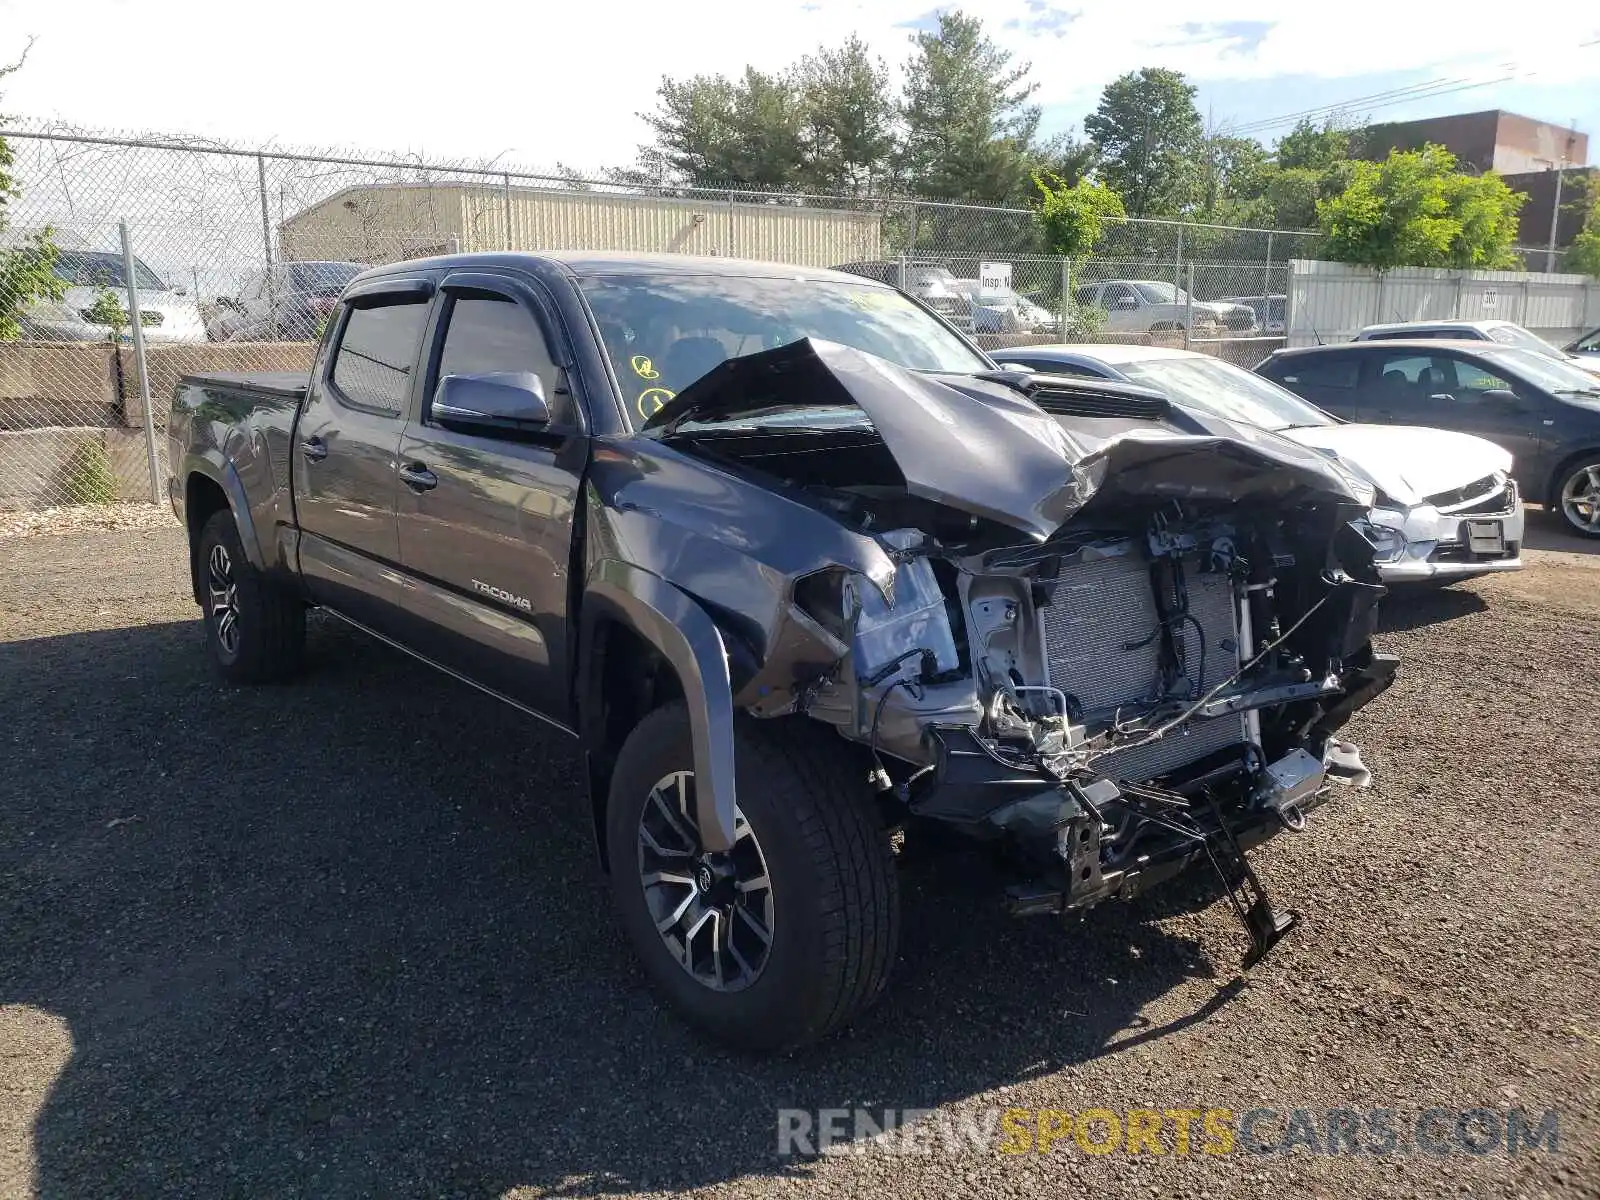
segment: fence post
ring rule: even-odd
[[[161,505],[160,471],[156,448],[153,415],[136,275],[134,265],[135,261],[126,221],[119,221],[120,235],[136,370],[139,382],[150,485],[151,503]],[[120,354],[120,345],[115,352]]]
[[[276,312],[275,282],[272,271],[273,261],[271,230],[264,155],[259,152],[256,156],[264,254],[265,273],[268,290],[268,296],[272,311]]]
[[[1520,311],[1518,319],[1518,323],[1526,327],[1530,297],[1531,281],[1524,277],[1522,281]]]
[[[1461,311],[1467,273],[1465,269],[1460,269],[1457,274],[1455,295],[1451,317],[1458,320],[1462,317]]]
[[[503,215],[505,228],[503,248],[508,251],[513,248],[512,229],[512,205],[510,175],[506,172],[503,176],[503,188],[502,193]]]
[[[1183,334],[1183,345],[1185,349],[1190,349],[1193,311],[1194,267],[1191,261],[1187,268],[1187,285],[1185,293],[1185,314]]]
[[[1175,289],[1182,286],[1183,240],[1184,227],[1181,223],[1177,225],[1176,252],[1174,266],[1173,285]]]
[[[1061,263],[1061,289],[1060,310],[1061,332],[1065,337],[1068,330],[1068,315],[1071,302],[1071,291],[1072,283],[1071,262],[1069,256],[1063,256]]]
[[[736,202],[734,194],[731,190],[728,194],[728,221],[729,244],[728,256],[737,258],[736,217]]]
[[[1270,320],[1270,297],[1272,293],[1272,278],[1271,273],[1272,265],[1273,231],[1269,230],[1267,235],[1263,290],[1265,320]]]
[[[907,255],[903,253],[899,256],[898,269],[898,286],[901,291],[905,291],[906,286],[907,266]]]
[[[1379,268],[1376,272],[1377,278],[1377,283],[1375,295],[1375,309],[1373,321],[1374,324],[1383,322],[1383,301],[1385,277],[1385,272]]]

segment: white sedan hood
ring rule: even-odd
[[[1500,471],[1511,472],[1512,454],[1494,443],[1474,435],[1425,427],[1353,423],[1284,430],[1283,436],[1315,449],[1331,453],[1401,504],[1414,505],[1424,497],[1448,491]]]

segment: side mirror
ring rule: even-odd
[[[491,373],[449,375],[439,381],[432,401],[431,415],[439,424],[463,431],[489,434],[512,432],[535,432],[548,427],[550,412],[540,379],[532,372],[497,372]]]
[[[1481,393],[1484,399],[1505,405],[1514,409],[1522,409],[1522,401],[1514,392],[1508,389],[1492,389]]]
[[[1111,309],[1121,311],[1133,310],[1138,307],[1137,301],[1131,297],[1124,296],[1118,298],[1111,303]]]

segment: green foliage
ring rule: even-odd
[[[1590,173],[1574,178],[1576,199],[1569,205],[1583,214],[1583,225],[1564,255],[1563,270],[1600,278],[1600,174]]]
[[[889,185],[896,148],[896,110],[891,90],[888,66],[883,59],[872,56],[864,42],[852,35],[837,49],[822,48],[802,59],[791,75],[801,102],[805,162],[801,182],[807,190],[850,195],[873,194]]]
[[[1202,122],[1194,103],[1195,88],[1177,71],[1147,68],[1124,75],[1106,86],[1095,112],[1085,119],[1085,129],[1099,151],[1101,178],[1121,195],[1130,217],[1157,217],[1178,215],[1202,197]]]
[[[1034,141],[1041,113],[1030,101],[1038,85],[1027,82],[1028,65],[1013,65],[1010,54],[998,48],[983,32],[981,21],[957,11],[939,13],[937,30],[912,34],[913,53],[907,65],[902,112],[906,131],[899,157],[902,176],[919,194],[941,199],[993,204],[1019,200],[1029,193]]]
[[[1324,238],[1324,252],[1332,259],[1384,268],[1400,266],[1515,268],[1521,264],[1512,249],[1517,229],[1516,215],[1527,196],[1512,192],[1497,175],[1469,176],[1456,171],[1457,159],[1441,146],[1429,145],[1418,151],[1393,151],[1383,163],[1351,163],[1346,184],[1338,194],[1317,202],[1318,219]]]
[[[53,271],[59,254],[52,240],[52,231],[48,227],[23,239],[17,244],[0,249],[0,341],[15,340],[22,336],[21,314],[29,304],[42,300],[58,301],[65,295],[66,285]],[[7,142],[0,137],[0,234],[9,226],[8,205],[22,195],[13,174],[15,156]],[[15,63],[0,67],[0,80],[20,69],[26,57],[26,50]]]
[[[1307,169],[1316,172],[1325,172],[1350,159],[1352,146],[1352,132],[1329,118],[1320,128],[1307,119],[1303,120],[1278,142],[1275,153],[1278,167],[1285,170]]]
[[[742,187],[759,190],[781,189],[792,184],[804,162],[802,115],[794,85],[787,79],[748,68],[737,82],[722,76],[696,76],[684,81],[664,78],[657,92],[658,110],[641,116],[656,134],[656,144],[643,150],[640,161],[652,174],[670,176],[700,187]]]
[[[1104,329],[1109,319],[1109,314],[1105,309],[1092,305],[1073,305],[1066,313],[1066,326],[1063,332],[1063,341],[1074,342],[1093,338]]]
[[[1209,218],[1222,214],[1231,202],[1246,201],[1262,195],[1274,170],[1270,154],[1258,141],[1245,137],[1218,135],[1206,139],[1202,175],[1200,210]]]
[[[83,313],[84,318],[93,323],[109,326],[108,340],[119,343],[124,331],[130,324],[131,318],[116,293],[107,288],[100,288],[94,301]]]
[[[103,444],[95,437],[80,444],[64,466],[62,473],[62,489],[69,501],[75,504],[102,504],[115,502],[118,498],[118,482]]]
[[[1035,173],[1034,182],[1040,194],[1035,206],[1035,216],[1050,252],[1069,257],[1080,257],[1090,254],[1099,241],[1106,223],[1125,220],[1126,214],[1122,200],[1106,185],[1086,179],[1069,186],[1058,176],[1041,173]]]
[[[1577,235],[1563,257],[1563,267],[1566,271],[1585,274],[1600,279],[1600,230],[1586,230]]]

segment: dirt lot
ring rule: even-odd
[[[328,622],[314,625],[311,673],[295,685],[246,692],[220,687],[205,667],[175,529],[108,529],[0,541],[0,1196],[519,1196],[716,1190],[723,1194],[1373,1196],[1599,1195],[1600,1182],[1600,558],[1535,518],[1541,552],[1529,572],[1390,603],[1382,643],[1405,656],[1398,685],[1351,727],[1377,780],[1256,855],[1263,876],[1306,924],[1245,982],[1236,978],[1241,939],[1227,908],[1189,878],[1147,901],[1106,907],[1078,928],[1007,920],[994,909],[981,866],[964,859],[905,866],[906,934],[890,997],[846,1035],[786,1061],[745,1062],[704,1046],[658,1008],[610,921],[570,747],[486,700]],[[981,1108],[1395,1108],[1406,1122],[1427,1107],[1560,1110],[1559,1149],[1509,1155],[1088,1155],[1067,1143],[1050,1156],[947,1151],[911,1158],[868,1152],[799,1163],[776,1155],[777,1109],[858,1105],[973,1114]]]

